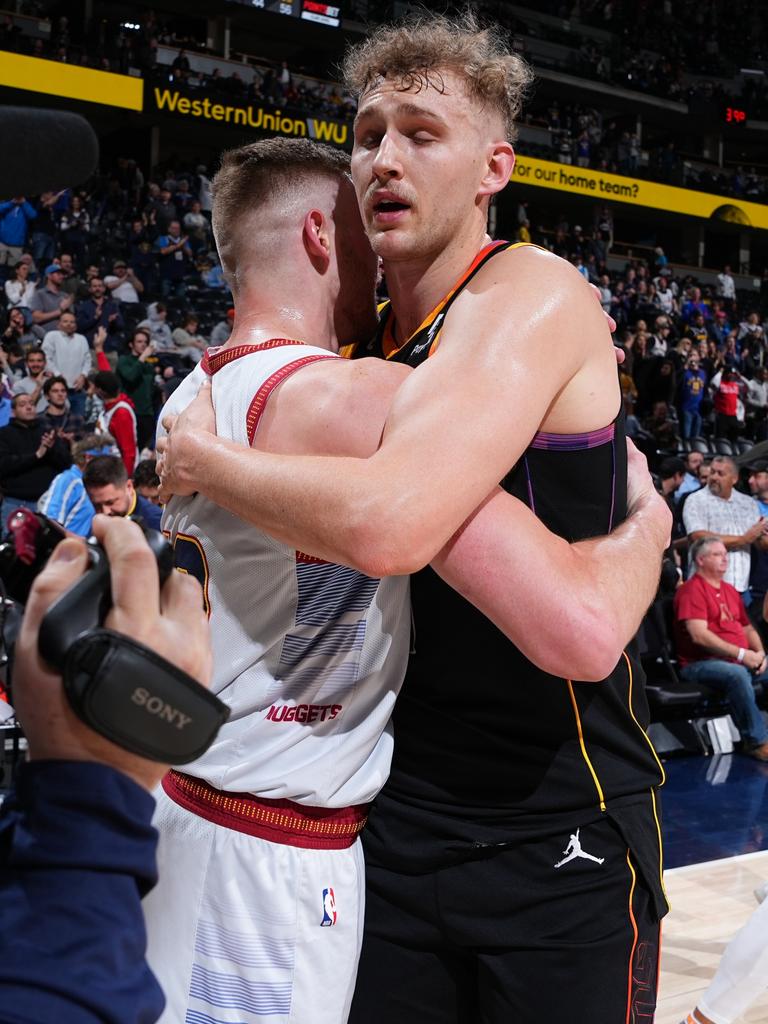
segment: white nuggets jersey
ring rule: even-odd
[[[219,789],[325,807],[344,807],[371,801],[388,777],[392,748],[390,716],[406,670],[410,619],[408,577],[372,579],[352,569],[307,556],[275,540],[199,495],[171,499],[163,515],[163,528],[173,543],[177,567],[202,581],[212,629],[214,662],[213,691],[231,707],[231,716],[206,754],[184,770]],[[218,435],[250,446],[269,395],[288,376],[310,362],[337,355],[299,343],[276,339],[262,344],[212,350],[174,393],[162,413],[179,413],[195,396],[207,372],[211,374]]]

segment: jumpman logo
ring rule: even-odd
[[[579,836],[580,829],[577,829],[576,834],[571,834],[569,844],[563,852],[565,856],[557,863],[553,866],[557,869],[574,860],[579,858],[589,860],[599,864],[604,864],[604,858],[598,858],[584,851],[582,848]]]

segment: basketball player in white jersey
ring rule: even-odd
[[[277,542],[198,495],[171,501],[164,519],[181,567],[203,579],[214,639],[214,690],[232,706],[232,716],[209,753],[183,775],[171,774],[159,807],[161,885],[147,902],[150,961],[170,1001],[165,1021],[244,1020],[263,1013],[284,1021],[338,1022],[346,1020],[361,933],[362,865],[356,836],[364,821],[366,806],[387,778],[392,740],[386,725],[404,670],[409,622],[406,578],[375,579]],[[234,442],[278,453],[364,457],[376,450],[391,398],[410,371],[375,360],[347,361],[333,355],[340,340],[366,336],[375,326],[373,287],[376,267],[363,233],[343,155],[309,143],[273,139],[226,155],[215,189],[214,225],[222,261],[233,288],[237,314],[231,341],[207,358],[175,393],[166,412],[182,410],[210,374],[219,433]],[[543,629],[528,641],[528,650],[555,672],[571,650],[562,624],[588,629],[595,614],[605,616],[602,640],[580,655],[580,677],[597,679],[632,632],[655,586],[654,573],[642,568],[641,549],[662,544],[667,525],[659,503],[638,466],[634,499],[636,515],[611,539],[571,547],[544,529],[523,505],[499,492],[434,563],[446,577],[480,593],[489,590],[486,557],[496,534],[509,581],[525,559],[526,579],[501,587],[495,614],[504,628],[515,629],[531,607],[541,616]],[[621,596],[610,565],[615,558],[637,570],[637,593]],[[552,584],[553,577],[579,589],[585,600],[563,607]]]

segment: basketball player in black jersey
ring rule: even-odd
[[[418,366],[395,396],[380,449],[368,460],[287,459],[212,447],[219,479],[191,441],[202,469],[177,476],[177,488],[195,487],[286,541],[327,558],[355,565],[374,575],[421,569],[500,480],[555,532],[570,540],[602,534],[623,521],[626,510],[626,462],[615,365],[601,314],[581,277],[568,264],[531,247],[490,246],[484,228],[488,202],[509,180],[514,157],[510,141],[524,70],[488,33],[433,18],[415,29],[379,31],[352,60],[352,79],[360,94],[352,173],[370,240],[384,262],[392,304],[372,352]],[[536,1022],[560,1018],[580,1024],[651,1020],[655,1003],[659,921],[665,912],[656,788],[664,775],[643,730],[648,718],[639,669],[630,650],[598,686],[543,674],[482,615],[501,584],[513,592],[525,582],[498,578],[497,564],[488,563],[483,587],[469,595],[476,609],[423,570],[414,577],[414,654],[396,718],[393,773],[371,815],[366,847],[370,879],[366,941],[353,1020]],[[576,595],[561,594],[564,634]],[[542,627],[532,616],[526,628],[534,634]],[[224,458],[233,458],[222,486]]]

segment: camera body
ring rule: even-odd
[[[74,712],[89,726],[124,749],[159,762],[184,765],[200,756],[209,747],[229,713],[228,707],[180,669],[130,637],[102,628],[112,604],[109,564],[103,547],[89,540],[89,568],[46,612],[39,631],[38,648],[42,657],[63,675],[65,693]],[[10,540],[0,546],[0,577],[10,598],[24,605],[33,582],[57,544],[68,535],[63,527],[41,514],[20,508],[8,521]],[[157,562],[161,587],[173,570],[173,551],[162,535],[138,521]]]

